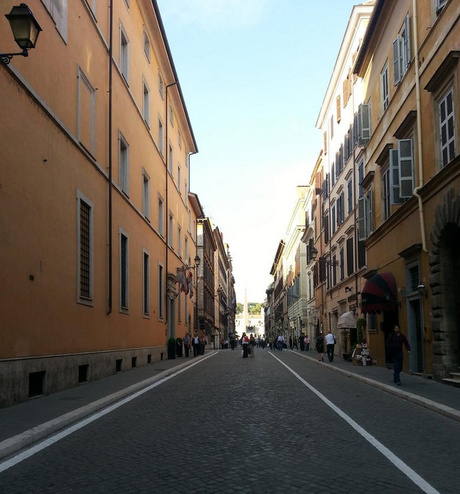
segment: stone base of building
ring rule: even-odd
[[[166,347],[153,347],[111,351],[76,354],[44,356],[0,360],[0,408],[6,407],[26,401],[31,398],[54,393],[77,386],[81,384],[98,380],[128,370],[162,360],[167,358]]]

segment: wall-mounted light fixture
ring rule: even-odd
[[[23,52],[6,54],[0,54],[0,59],[2,63],[6,65],[9,64],[12,58],[19,55],[26,57],[28,56],[28,50],[35,47],[39,34],[42,30],[29,7],[26,4],[22,3],[18,6],[14,6],[9,14],[5,15],[10,25],[15,41],[22,50]]]
[[[426,285],[420,284],[417,286],[417,290],[420,296],[422,297],[427,296],[427,291],[425,286]]]
[[[348,286],[345,287],[345,292],[347,293],[352,292],[353,288]]]
[[[322,258],[318,261],[324,263],[327,265],[332,266],[337,266],[339,265],[339,261],[338,260],[334,261],[331,261],[327,259],[323,258]],[[317,259],[318,251],[314,246],[310,251],[310,255],[313,261],[316,261]]]

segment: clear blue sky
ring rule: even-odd
[[[284,237],[296,195],[296,186],[307,183],[322,145],[320,132],[315,124],[353,6],[360,1],[336,0],[317,2],[306,0],[158,0],[160,10],[199,150],[191,161],[191,191],[198,194],[206,215],[212,218],[223,234],[232,255],[238,302],[243,303],[246,288],[249,302],[263,302],[266,288],[273,281],[269,274],[279,242]]]

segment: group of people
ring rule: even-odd
[[[316,349],[319,357],[319,361],[324,362],[324,346],[326,343],[326,349],[328,360],[329,362],[333,362],[334,356],[334,349],[336,342],[336,337],[332,333],[330,329],[324,338],[321,330],[316,339]]]
[[[192,337],[190,333],[191,332],[187,332],[184,337],[184,343],[185,357],[189,357],[190,352],[193,351],[193,357],[196,357],[200,355],[204,355],[205,349],[207,342],[205,336],[203,335],[200,336],[196,331]]]
[[[240,341],[240,342],[242,346],[243,358],[254,357],[255,354],[256,340],[252,334],[248,337],[246,333],[244,331]]]

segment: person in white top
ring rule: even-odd
[[[334,354],[334,347],[336,342],[336,338],[335,337],[332,333],[330,329],[325,337],[327,348],[327,354],[329,362],[333,362]]]

